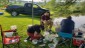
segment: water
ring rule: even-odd
[[[72,16],[72,19],[75,23],[75,28],[79,28],[82,24],[85,24],[85,16],[84,16],[78,15],[80,16]],[[59,18],[55,18],[53,22],[54,22],[54,26],[58,21],[59,25],[60,23],[62,20],[62,19],[66,19],[62,17]]]

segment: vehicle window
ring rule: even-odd
[[[37,5],[33,5],[33,8],[38,8],[38,6]]]
[[[28,4],[28,7],[31,7],[31,4]]]

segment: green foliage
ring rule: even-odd
[[[85,10],[85,2],[82,2],[81,5],[81,10],[84,14]]]
[[[65,0],[65,5],[69,5],[69,6],[73,4],[76,4],[74,3],[78,0]]]
[[[57,0],[51,0],[46,4],[45,8],[47,8],[51,10],[55,10],[54,9],[56,5],[56,2],[55,1]]]
[[[84,13],[85,11],[85,2],[75,2],[78,0],[65,0],[65,2],[56,2],[56,0],[50,0],[44,7],[49,9],[52,13],[53,16],[66,16],[77,13]]]
[[[0,7],[5,6],[9,3],[9,0],[0,0]]]

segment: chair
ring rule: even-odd
[[[70,45],[69,48],[71,47],[72,43],[72,37],[73,35],[68,33],[58,32],[59,37],[60,37],[62,42],[59,43],[59,45],[64,44],[67,46],[66,42],[67,43],[69,41],[70,41]]]
[[[3,48],[7,47],[7,48],[11,48],[12,47],[12,48],[14,47],[15,48],[18,47],[18,48],[21,48],[19,47],[19,43],[20,43],[20,36],[18,36],[18,34],[16,33],[16,30],[7,30],[7,31],[4,31],[2,30],[2,26],[0,25],[0,29],[1,29],[2,43],[3,44]],[[18,45],[16,46],[16,45]],[[12,46],[13,46],[13,47]]]

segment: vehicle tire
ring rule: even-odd
[[[19,15],[20,14],[15,11],[12,11],[11,14],[13,17],[14,17]]]

